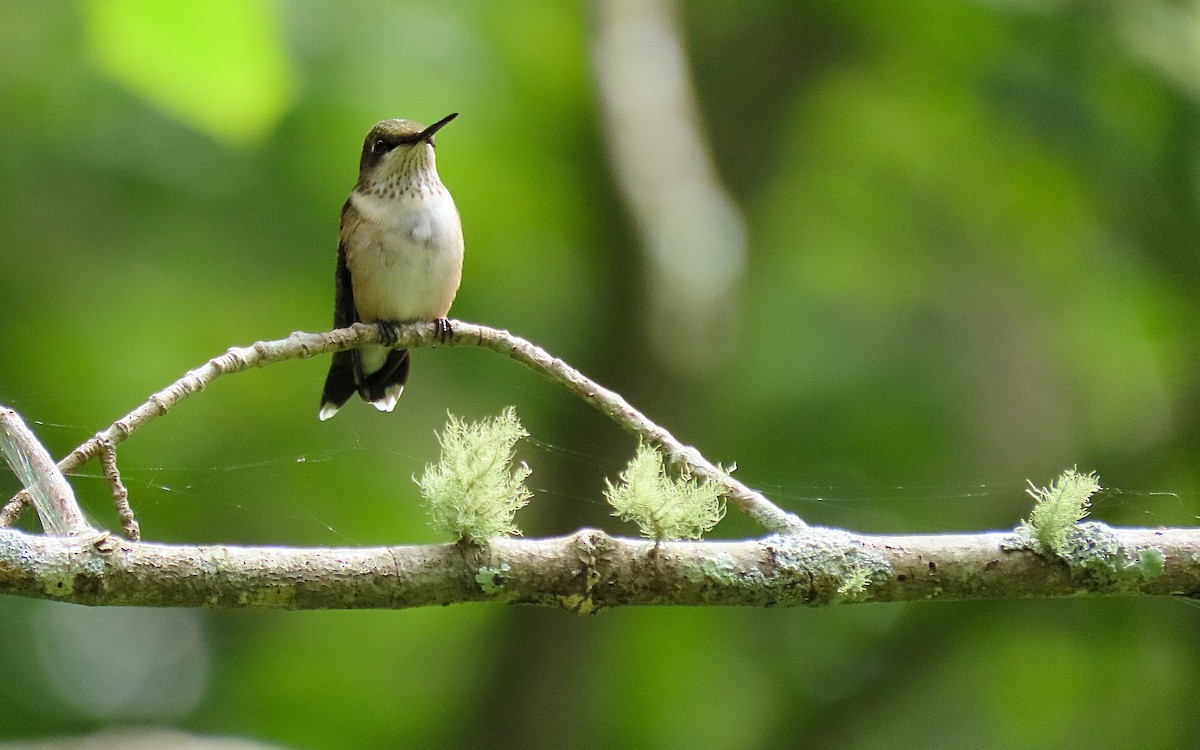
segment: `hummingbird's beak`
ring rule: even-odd
[[[429,126],[419,134],[419,141],[423,141],[428,142],[434,135],[438,131],[447,124],[458,116],[459,113],[452,113],[433,124]]]

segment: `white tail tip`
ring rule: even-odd
[[[318,414],[320,421],[325,421],[331,418],[338,412],[340,407],[331,403],[325,403],[321,408]]]
[[[384,397],[382,399],[372,402],[373,406],[381,412],[392,412],[396,405],[403,391],[404,386],[399,384],[388,387],[385,391]]]

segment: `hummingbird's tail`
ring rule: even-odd
[[[324,421],[334,416],[341,407],[357,390],[354,373],[355,367],[355,359],[353,351],[347,350],[333,353],[331,366],[326,379],[322,395],[319,416],[320,420]]]
[[[380,411],[392,412],[402,392],[407,380],[410,364],[409,350],[400,349],[389,351],[386,359],[380,368],[369,374],[364,374],[360,379],[359,391],[364,400],[368,401]]]
[[[335,352],[324,388],[318,417],[323,421],[332,417],[356,391],[367,401],[381,411],[392,412],[406,384],[410,363],[409,350],[389,350],[380,367],[369,373],[362,373],[362,358],[357,350]]]

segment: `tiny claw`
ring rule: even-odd
[[[386,346],[393,346],[397,341],[399,337],[398,331],[399,325],[396,321],[378,321],[376,324],[382,343]]]
[[[438,318],[433,321],[435,328],[435,339],[441,343],[445,344],[449,339],[453,337],[453,328],[449,320],[445,318]]]

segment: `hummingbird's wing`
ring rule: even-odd
[[[337,411],[358,389],[355,371],[357,367],[356,350],[345,350],[334,353],[322,395],[319,416],[322,420],[332,417]],[[334,328],[345,328],[359,321],[354,301],[351,276],[347,263],[344,243],[339,241],[335,279],[335,295]],[[351,208],[348,200],[343,208],[343,224],[347,211]]]
[[[350,272],[347,264],[344,244],[339,243],[335,281],[335,299],[334,322],[335,328],[347,327],[359,321],[353,294],[353,288]]]
[[[319,414],[320,419],[325,420],[333,416],[344,403],[357,391],[366,400],[382,411],[392,411],[406,383],[410,362],[407,349],[385,349],[386,356],[382,363],[371,364],[372,370],[366,372],[359,349],[342,351],[334,354],[323,392]],[[343,208],[335,284],[334,326],[340,329],[362,321],[355,301],[353,282],[347,259],[346,238],[352,237],[361,220],[360,214],[348,199]]]

